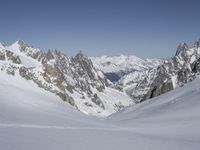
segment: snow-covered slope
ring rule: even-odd
[[[199,150],[200,146],[200,132],[199,128],[200,124],[200,103],[199,99],[200,95],[200,80],[196,80],[183,87],[170,92],[153,99],[133,106],[122,112],[120,112],[103,120],[87,116],[74,109],[71,108],[69,104],[59,100],[59,97],[52,93],[40,88],[32,81],[16,76],[11,76],[1,72],[0,77],[0,149],[5,150],[36,150],[42,150],[46,149],[51,150],[60,150],[64,149],[73,150],[85,149],[90,150],[123,150],[121,149],[131,150],[135,149],[142,150],[186,150],[190,149],[195,150]]]
[[[32,81],[22,78],[18,75],[12,76],[2,71],[0,74],[0,107],[1,111],[0,120],[1,124],[38,124],[42,125],[44,124],[55,125],[59,125],[62,119],[62,124],[65,122],[69,124],[73,123],[74,121],[81,122],[81,118],[88,118],[84,114],[74,109],[67,103],[61,101],[59,97],[39,87]],[[63,119],[68,118],[68,120]]]
[[[22,64],[26,67],[32,67],[41,66],[41,63],[38,61],[39,57],[42,57],[42,51],[40,49],[32,47],[28,45],[22,41],[16,41],[16,42],[10,45],[11,46],[7,46],[4,48],[10,51],[19,56],[20,59]]]
[[[120,125],[123,129],[125,127],[131,129],[147,138],[151,138],[151,144],[147,142],[143,141],[145,143],[144,149],[148,149],[148,145],[150,149],[171,149],[175,150],[180,149],[189,149],[198,150],[200,147],[200,132],[199,128],[200,124],[200,99],[199,101],[200,93],[200,79],[197,79],[191,83],[189,83],[183,87],[179,88],[150,100],[144,102],[131,107],[126,110],[122,112],[117,113],[110,117],[114,124]],[[136,145],[138,144],[134,142]]]
[[[125,93],[120,91],[113,88],[104,75],[100,70],[94,67],[90,59],[81,53],[79,53],[74,57],[70,57],[61,52],[57,50],[50,50],[46,53],[39,49],[31,46],[22,41],[18,41],[8,46],[0,45],[0,73],[4,72],[12,76],[17,76],[24,79],[33,81],[37,85],[45,90],[58,96],[64,101],[68,102],[73,107],[79,110],[84,113],[97,116],[104,117],[116,112],[121,109],[134,103]]]

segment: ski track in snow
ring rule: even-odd
[[[74,130],[110,130],[115,131],[122,130],[126,131],[124,130],[130,130],[127,128],[105,128],[101,127],[103,128],[93,127],[80,127],[76,126],[78,127],[72,126],[52,126],[44,125],[28,124],[4,124],[0,123],[0,128],[28,128],[43,129],[56,129],[63,130],[67,129]]]
[[[8,124],[0,123],[0,128],[26,128],[43,129],[54,129],[63,130],[67,129],[74,130],[96,130],[113,131],[136,131],[140,129],[147,129],[145,128],[139,128],[137,127],[133,128],[119,127],[115,126],[111,127],[87,127],[71,126],[53,126],[45,125],[29,124],[20,124],[12,123]],[[157,127],[153,128],[150,129],[156,129]],[[161,127],[164,128],[170,128],[168,127]]]

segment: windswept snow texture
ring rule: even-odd
[[[10,76],[1,72],[0,77],[0,150],[61,150],[65,149],[70,150],[133,150],[133,149],[140,150],[199,150],[200,148],[200,89],[200,80],[196,80],[182,88],[178,88],[168,93],[148,101],[136,105],[105,119],[99,119],[81,114],[80,112],[73,109],[66,103],[60,101],[58,97],[53,94],[41,89],[32,82],[16,76]]]

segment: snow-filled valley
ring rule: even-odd
[[[0,37],[0,150],[200,150],[200,28],[199,14],[200,0],[176,0],[172,1],[150,0],[64,0],[60,1],[44,0],[5,0],[1,3],[0,16],[1,20]]]
[[[0,77],[0,150],[42,150],[46,149],[51,150],[61,150],[65,149],[70,150],[103,150],[120,150],[124,149],[129,150],[170,150],[200,150],[200,103],[199,99],[200,95],[200,80],[198,79],[182,87],[147,101],[130,107],[115,114],[103,119],[85,115],[74,109],[67,103],[60,100],[58,96],[43,89],[38,87],[33,81],[9,75],[1,72]]]

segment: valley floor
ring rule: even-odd
[[[178,88],[173,91],[148,101],[136,105],[116,114],[104,119],[87,116],[71,108],[68,104],[63,102],[57,97],[37,87],[33,82],[15,77],[0,74],[0,150],[61,150],[65,149],[70,150],[77,150],[81,149],[86,150],[134,150],[132,149],[141,150],[200,150],[200,144],[200,80],[196,80],[182,88]]]

